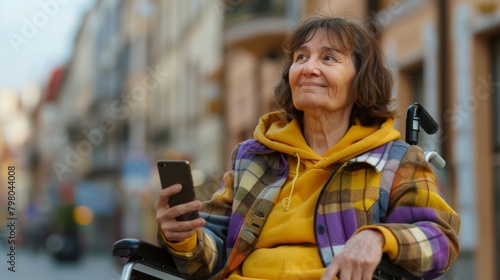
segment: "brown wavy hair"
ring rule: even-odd
[[[350,53],[356,70],[356,75],[353,81],[351,90],[354,97],[354,104],[350,119],[352,125],[357,118],[362,126],[371,126],[375,124],[382,124],[388,117],[395,117],[395,110],[390,108],[393,101],[391,94],[393,83],[393,78],[392,74],[385,64],[385,60],[376,40],[375,33],[360,23],[345,19],[322,16],[313,16],[299,23],[287,36],[283,44],[284,53],[281,77],[274,91],[276,103],[288,114],[289,119],[298,118],[302,122],[303,112],[294,107],[289,80],[289,71],[293,61],[294,52],[301,46],[311,40],[315,33],[319,30],[324,32],[334,49],[339,52]]]

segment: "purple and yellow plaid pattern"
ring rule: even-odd
[[[431,168],[425,161],[422,150],[416,146],[411,146],[399,141],[394,141],[356,157],[346,163],[340,164],[328,182],[324,186],[317,205],[314,230],[319,251],[325,267],[331,262],[335,253],[339,251],[354,232],[364,226],[377,226],[384,227],[391,231],[397,240],[398,253],[393,262],[425,278],[434,278],[447,271],[458,255],[458,234],[460,219],[439,194]],[[235,148],[232,159],[232,171],[226,173],[222,186],[213,196],[211,201],[204,203],[202,216],[207,220],[206,227],[198,232],[198,246],[189,254],[173,254],[180,271],[190,279],[224,279],[243,262],[252,251],[262,228],[288,175],[288,166],[285,155],[274,151],[253,140],[248,140]],[[162,238],[158,238],[160,245],[168,249]]]

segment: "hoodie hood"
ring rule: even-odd
[[[336,145],[332,147],[323,155],[319,155],[309,147],[303,135],[299,122],[295,118],[291,121],[287,121],[285,112],[280,111],[276,111],[267,114],[261,117],[257,126],[254,132],[255,139],[273,150],[297,157],[298,154],[301,159],[315,161],[317,166],[325,168],[334,163],[345,162],[363,153],[378,147],[389,142],[400,138],[400,133],[393,128],[394,121],[393,117],[388,119],[381,125],[376,125],[369,127],[361,126],[358,122],[350,127],[344,136]]]

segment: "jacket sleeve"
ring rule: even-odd
[[[188,252],[179,252],[174,250],[164,238],[158,227],[157,236],[158,245],[169,252],[173,257],[179,271],[188,279],[206,279],[218,272],[224,265],[227,253],[225,243],[227,236],[228,227],[232,211],[232,204],[234,192],[234,175],[233,171],[229,171],[224,174],[222,185],[212,196],[211,200],[203,203],[200,215],[206,222],[205,226],[197,231],[197,241],[194,249]],[[234,167],[235,159],[239,145],[234,150],[232,156],[232,167]]]
[[[396,172],[390,195],[386,223],[378,226],[383,228],[382,230],[386,239],[386,251],[394,263],[426,279],[436,278],[448,270],[456,259],[459,251],[458,236],[460,225],[460,219],[456,212],[447,204],[440,194],[436,185],[435,176],[430,166],[425,160],[422,149],[417,146],[410,146],[401,160],[399,167]]]

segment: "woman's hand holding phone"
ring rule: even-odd
[[[194,235],[198,229],[205,225],[205,220],[202,218],[198,218],[191,220],[179,221],[175,218],[191,212],[196,212],[200,210],[202,205],[200,201],[196,200],[170,207],[168,202],[172,196],[181,192],[182,188],[182,184],[175,184],[161,190],[159,197],[155,205],[156,215],[156,219],[163,234],[166,239],[171,242],[178,242],[186,239]]]

